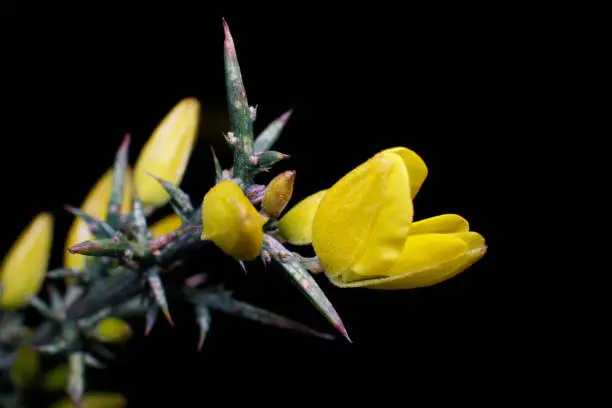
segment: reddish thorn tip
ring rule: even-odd
[[[291,108],[291,109],[282,114],[280,118],[281,121],[285,122],[289,119],[293,112],[293,108]]]
[[[120,149],[127,149],[128,145],[129,145],[131,136],[129,135],[131,134],[127,133],[124,136],[124,137],[121,144]]]
[[[68,212],[73,213],[76,211],[76,208],[70,205],[66,204],[62,207]]]

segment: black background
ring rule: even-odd
[[[339,398],[346,402],[350,395],[388,395],[410,392],[413,376],[434,384],[453,383],[473,373],[494,377],[504,371],[509,351],[510,321],[504,311],[509,278],[496,265],[498,247],[496,223],[502,211],[496,183],[502,152],[501,141],[512,137],[512,115],[521,110],[512,98],[520,85],[519,62],[513,58],[522,29],[499,10],[447,7],[331,10],[292,2],[269,11],[254,7],[213,8],[207,1],[190,5],[175,3],[134,7],[31,7],[8,13],[2,63],[2,173],[5,213],[0,248],[4,252],[37,211],[52,211],[56,221],[52,267],[61,265],[63,242],[73,217],[61,210],[63,204],[79,205],[94,182],[110,166],[125,131],[132,135],[131,163],[159,120],[183,97],[196,96],[204,105],[200,135],[182,186],[198,203],[214,181],[209,145],[214,146],[226,167],[231,159],[220,133],[228,130],[224,84],[222,15],[228,20],[235,42],[250,104],[259,105],[256,132],[289,108],[295,111],[275,148],[293,157],[274,168],[298,170],[293,203],[327,186],[378,151],[396,145],[408,146],[423,157],[431,171],[415,202],[415,219],[446,213],[459,213],[488,240],[489,252],[481,261],[456,278],[431,288],[407,291],[338,290],[323,279],[317,279],[341,315],[354,343],[314,339],[219,314],[213,315],[212,330],[202,351],[196,354],[197,330],[189,310],[175,309],[173,330],[161,318],[149,338],[142,339],[143,322],[134,322],[136,334],[118,363],[92,375],[90,388],[126,392],[133,408],[160,401],[176,401],[179,407],[192,400],[216,406],[221,401],[272,401],[288,393],[294,400]],[[236,263],[220,262],[214,249],[210,261],[201,264],[202,270],[223,269],[240,298],[332,333],[331,327],[277,269],[266,269],[254,261],[245,279]],[[259,177],[262,183],[272,178],[270,174]]]

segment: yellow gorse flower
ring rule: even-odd
[[[110,199],[112,184],[112,171],[110,168],[101,176],[89,192],[86,197],[81,206],[81,210],[99,219],[104,220],[107,214],[108,204]],[[81,242],[93,239],[86,222],[81,219],[76,217],[72,224],[67,236],[65,247],[69,248]],[[128,214],[132,208],[132,172],[130,168],[126,168],[125,175],[123,196],[120,210],[121,214]],[[64,260],[64,267],[76,270],[81,270],[85,267],[86,257],[82,255],[74,254],[65,251]]]
[[[149,227],[149,229],[152,233],[154,238],[156,238],[174,231],[179,228],[182,224],[182,219],[175,213],[170,215],[163,218]]]
[[[0,308],[11,309],[19,308],[27,303],[27,298],[31,295],[36,295],[40,290],[46,274],[51,249],[53,234],[53,218],[50,213],[44,212],[35,217],[17,239],[2,262],[0,269]]]
[[[302,201],[287,213],[279,222],[279,233],[290,243],[300,245],[311,243],[331,282],[340,287],[365,287],[379,289],[406,289],[430,286],[448,279],[463,271],[483,256],[487,248],[482,235],[469,230],[469,223],[458,215],[448,214],[413,222],[413,200],[428,174],[428,170],[422,159],[414,152],[403,147],[395,147],[380,152],[348,173],[329,189],[320,191]]]
[[[253,205],[236,183],[230,180],[225,180],[220,182],[207,192],[202,202],[202,220],[203,226],[202,239],[212,241],[227,254],[239,260],[254,260],[260,253],[263,242],[263,226],[269,218],[259,214]]]
[[[179,185],[184,175],[195,141],[199,125],[200,111],[200,103],[194,98],[185,98],[176,105],[172,109],[157,126],[142,149],[135,165],[135,184],[137,192],[145,207],[151,209],[159,207],[165,204],[170,200],[170,196],[165,190],[148,172],[173,184]]]
[[[94,330],[94,334],[95,338],[103,342],[112,343],[117,343],[126,341],[132,337],[132,330],[128,323],[121,319],[113,317],[109,317],[102,320],[98,323]]]
[[[93,392],[89,392],[84,395],[81,406],[83,408],[123,408],[127,407],[127,400],[123,395],[114,393]],[[68,398],[65,398],[51,405],[51,408],[74,408],[75,406],[73,402]]]

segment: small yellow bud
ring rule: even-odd
[[[81,407],[84,408],[123,408],[127,407],[127,400],[123,395],[119,394],[99,392],[89,392],[84,395]],[[65,398],[51,405],[51,408],[74,408],[75,406],[73,402],[68,398]]]
[[[203,226],[202,239],[212,241],[227,254],[239,260],[253,260],[259,255],[263,242],[263,225],[267,222],[268,218],[259,214],[239,186],[231,180],[224,180],[216,185],[205,195],[202,205],[202,218]]]
[[[27,298],[38,293],[44,280],[47,269],[53,237],[53,216],[47,212],[38,214],[20,235],[2,262],[0,269],[0,283],[2,287],[0,294],[0,308],[13,309],[18,308],[27,303]]]
[[[267,186],[262,204],[262,211],[272,219],[277,219],[290,201],[293,191],[296,172],[294,171],[286,171],[276,176]]]
[[[15,387],[22,389],[28,388],[34,384],[40,372],[40,367],[41,365],[39,353],[31,348],[27,347],[22,347],[18,350],[16,359],[11,368],[11,381]]]
[[[106,318],[99,322],[94,331],[94,336],[100,341],[110,343],[117,343],[127,341],[132,335],[132,330],[128,323],[121,319],[110,317],[111,318]]]
[[[153,233],[153,237],[156,238],[174,231],[182,225],[182,221],[180,217],[176,214],[172,214],[162,219],[148,228]]]
[[[81,210],[103,221],[106,217],[112,186],[112,170],[108,169],[98,180],[86,197],[81,206]],[[87,240],[93,239],[88,227],[84,221],[77,217],[74,221],[68,233],[65,247],[68,248]],[[128,167],[125,172],[123,198],[120,211],[122,215],[130,212],[132,208],[132,171]],[[64,267],[80,270],[85,266],[86,257],[82,255],[74,254],[65,251],[64,260]]]
[[[180,101],[164,118],[155,129],[141,151],[135,166],[135,185],[144,206],[151,209],[163,206],[169,201],[170,197],[161,184],[148,174],[148,172],[173,184],[179,185],[182,179],[194,146],[199,124],[200,110],[200,103],[194,98],[187,98]]]
[[[44,374],[42,381],[41,387],[46,391],[52,392],[57,391],[64,390],[68,381],[69,373],[69,369],[68,364],[61,364],[52,369]]]

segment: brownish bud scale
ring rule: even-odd
[[[262,211],[271,219],[277,219],[281,214],[289,202],[292,196],[296,173],[295,171],[291,170],[278,174],[268,185],[265,192],[262,204]]]

